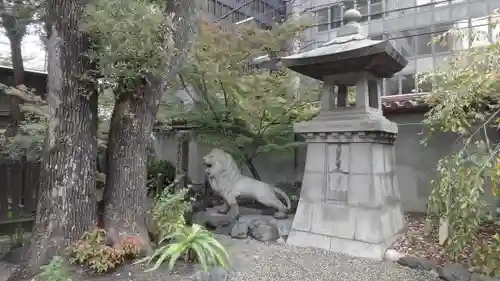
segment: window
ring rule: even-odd
[[[361,13],[362,17],[361,21],[367,21],[368,19],[368,13],[369,15],[368,6],[368,0],[361,0],[357,1],[357,10]]]
[[[404,33],[398,33],[394,36],[392,41],[397,50],[406,58],[410,57],[415,56],[415,45],[414,38],[410,36],[411,37],[407,37],[402,34]]]
[[[258,10],[258,1],[254,1],[256,0],[252,1],[251,6],[250,6],[252,11],[253,11],[257,12]]]
[[[239,17],[238,12],[233,12],[231,18],[232,18],[232,22],[235,23],[239,21]]]
[[[331,25],[330,23],[330,25],[332,29],[338,28],[341,27],[342,23],[342,7],[339,5],[335,5],[330,8]]]
[[[228,13],[232,11],[232,8],[228,7],[230,6],[223,5],[223,15],[227,15]]]
[[[361,21],[367,21],[369,18],[374,19],[378,19],[382,18],[384,9],[383,2],[388,0],[344,0],[342,4],[335,4],[328,8],[324,8],[316,11],[317,22],[318,30],[319,32],[328,30],[329,29],[335,29],[341,27],[343,24],[343,15],[345,11],[349,9],[356,8],[361,13],[362,17]]]
[[[406,94],[415,93],[416,91],[416,89],[415,76],[411,74],[409,75],[405,75],[401,76],[401,94]]]
[[[416,47],[416,55],[427,55],[432,53],[431,41],[432,39],[433,34],[430,27],[426,27],[428,28],[420,28],[415,30],[414,38]]]
[[[355,0],[345,0],[344,3],[344,9],[346,10],[353,9],[355,5]]]
[[[379,19],[381,19],[383,14],[383,4],[382,0],[371,0],[370,7],[370,20]]]
[[[208,13],[214,15],[215,13],[215,0],[208,0]]]
[[[398,95],[399,93],[399,81],[401,76],[393,76],[395,77],[385,79],[385,91],[384,95]]]
[[[323,8],[325,9],[318,10],[316,13],[316,15],[318,19],[318,32],[320,32],[325,31],[329,29],[329,9],[327,8]]]
[[[217,2],[216,5],[215,16],[219,17],[222,16],[223,12],[223,5],[219,2]]]
[[[490,45],[491,39],[489,30],[490,30],[487,16],[483,18],[479,18],[471,19],[470,28],[470,41],[471,47],[478,47]]]
[[[433,48],[434,53],[438,53],[447,52],[453,51],[454,42],[453,35],[451,32],[447,33],[446,32],[450,31],[453,27],[453,24],[446,24],[444,25],[436,25],[434,28],[434,32],[435,32],[432,37],[433,46],[434,50]],[[446,33],[446,36],[442,36],[445,34]]]

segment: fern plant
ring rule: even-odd
[[[154,266],[146,271],[152,271],[157,269],[164,263],[168,263],[169,270],[172,270],[177,260],[182,257],[187,260],[192,254],[200,264],[203,271],[207,271],[209,267],[216,266],[225,267],[229,267],[229,256],[225,248],[213,237],[211,233],[199,225],[195,224],[191,226],[184,226],[179,228],[172,234],[162,239],[161,243],[166,243],[154,251],[152,255],[137,261],[136,264],[143,263],[150,264],[154,262]]]
[[[72,280],[69,276],[65,266],[63,258],[59,256],[54,256],[49,264],[45,265],[41,267],[42,272],[41,273],[42,278],[46,281],[72,281]]]

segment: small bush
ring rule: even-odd
[[[131,260],[138,256],[140,254],[141,250],[141,245],[142,245],[141,241],[138,241],[137,237],[133,236],[129,236],[121,240],[120,245],[123,255],[125,259]]]
[[[154,266],[147,271],[157,270],[163,263],[167,262],[170,270],[174,267],[176,261],[181,257],[186,261],[195,258],[200,264],[203,270],[207,271],[208,267],[215,266],[227,267],[229,264],[229,257],[225,248],[214,238],[210,232],[204,229],[200,225],[194,224],[191,226],[184,226],[177,229],[177,231],[161,240],[166,243],[154,251],[154,253],[149,257],[144,258],[136,262],[149,264],[155,261]]]
[[[492,277],[500,277],[500,236],[498,233],[493,236],[493,240],[491,244],[487,243],[476,248],[473,254],[473,263],[479,267],[480,271]]]
[[[169,190],[165,189],[160,196],[158,196],[152,207],[151,214],[154,222],[159,232],[159,237],[165,237],[176,231],[176,229],[185,225],[186,223],[184,215],[191,209],[190,201],[186,200],[187,189],[182,189],[175,193],[171,193]]]
[[[87,232],[83,235],[82,239],[76,242],[69,247],[70,263],[89,266],[95,273],[104,273],[114,270],[123,263],[125,259],[134,259],[140,251],[140,243],[133,237],[128,237],[122,240],[119,244],[114,247],[107,246],[105,243],[106,235],[106,231],[102,229],[95,229],[95,230]]]
[[[41,269],[42,270],[41,275],[44,281],[72,281],[68,274],[66,267],[65,267],[63,258],[59,256],[54,256],[49,264],[47,265],[42,266]]]

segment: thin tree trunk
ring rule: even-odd
[[[11,59],[13,71],[13,86],[18,86],[24,84],[24,70],[22,52],[21,46],[23,35],[24,37],[24,31],[19,31],[15,30],[16,26],[14,18],[7,22],[13,22],[10,27],[7,25],[5,26],[10,43],[11,55]],[[12,137],[16,135],[19,131],[19,127],[20,123],[23,119],[23,115],[21,111],[19,106],[22,102],[20,98],[11,95],[10,109],[9,114],[9,124],[6,129],[5,135],[8,137]],[[13,29],[16,31],[8,31]],[[8,17],[13,17],[9,15]]]
[[[246,162],[246,164],[250,171],[252,175],[255,179],[260,181],[261,179],[261,178],[252,160],[253,159],[247,159]]]
[[[253,150],[252,153],[248,153],[241,149],[240,152],[241,152],[244,159],[243,159],[250,172],[255,179],[260,181],[261,179],[260,175],[258,171],[253,162],[253,158],[254,159],[256,154],[256,150]]]
[[[80,78],[89,65],[82,55],[87,47],[87,40],[80,30],[80,23],[82,12],[82,2],[75,0],[71,1],[61,0],[48,0],[48,5],[52,28],[48,43],[49,64],[48,69],[47,101],[51,115],[48,128],[45,149],[42,159],[41,181],[36,219],[27,263],[7,280],[22,280],[29,279],[38,272],[41,265],[48,263],[54,255],[64,255],[65,248],[80,237],[91,226],[97,222],[95,190],[96,144],[93,116],[93,99],[87,96],[95,93],[94,89],[88,89],[88,82],[83,82]]]
[[[108,136],[107,167],[106,187],[104,192],[105,208],[103,221],[113,243],[120,243],[121,237],[133,236],[139,239],[144,253],[151,252],[150,239],[148,235],[146,220],[147,205],[147,173],[148,147],[160,100],[171,82],[176,76],[183,61],[190,49],[192,36],[196,34],[197,24],[194,0],[174,0],[168,2],[164,15],[175,14],[174,21],[176,28],[172,36],[178,53],[172,57],[162,77],[150,77],[148,82],[139,83],[135,91],[119,93],[114,108]]]

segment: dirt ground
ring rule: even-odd
[[[425,218],[423,214],[405,214],[405,217],[407,225],[407,231],[401,235],[392,248],[402,253],[409,254],[437,261],[441,265],[448,262],[452,262],[446,257],[444,247],[438,243],[437,235],[429,236],[426,235],[425,222]],[[500,233],[500,227],[487,226],[489,227],[483,227],[482,230],[477,233],[473,243],[470,244],[460,256],[458,262],[465,264],[468,264],[470,258],[475,247],[479,243],[489,243],[493,238],[493,233]]]
[[[179,281],[190,280],[190,277],[196,272],[196,268],[192,265],[179,263],[171,273],[164,267],[152,272],[145,272],[147,267],[136,265],[124,265],[114,272],[106,274],[94,274],[89,272],[88,270],[78,266],[69,266],[69,270],[72,281],[139,281],[161,281],[165,280],[174,281]],[[16,265],[11,264],[4,262],[0,262],[0,281],[6,281],[9,276],[15,269]]]

